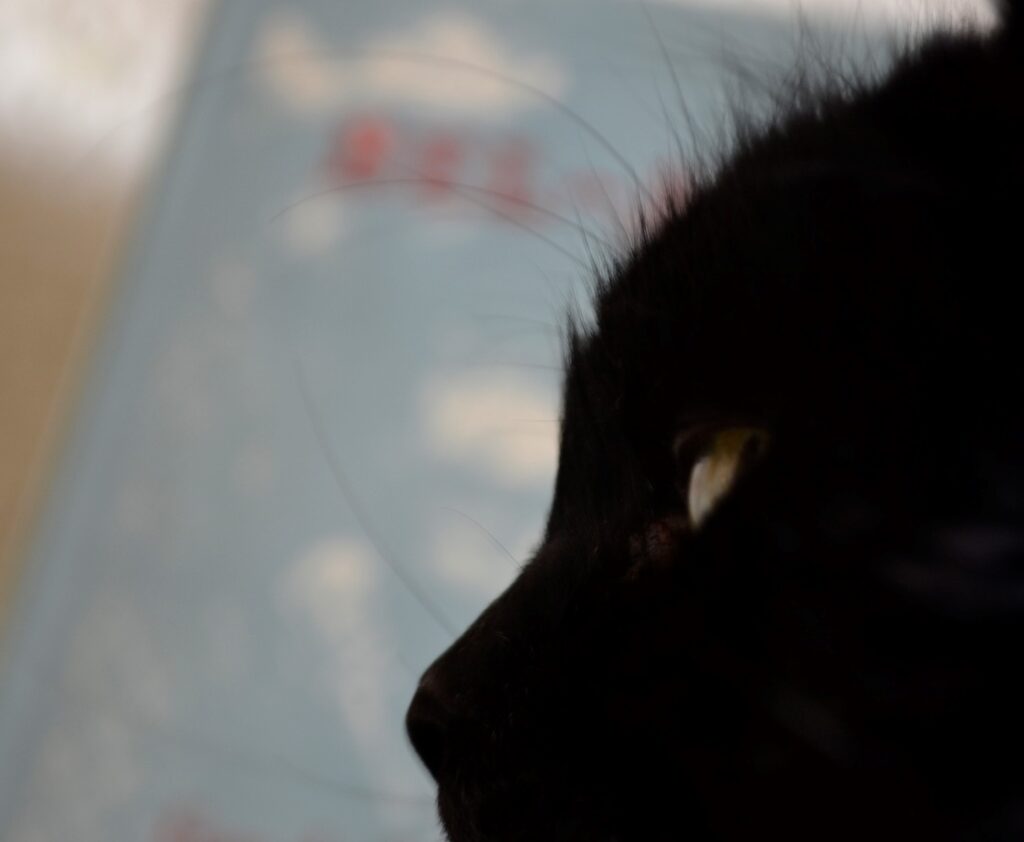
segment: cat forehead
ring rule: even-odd
[[[872,383],[862,373],[892,357],[904,359],[907,383],[927,366],[921,348],[932,348],[960,314],[950,305],[960,278],[979,274],[995,209],[965,200],[965,195],[992,195],[991,175],[975,166],[996,167],[1006,155],[1020,157],[1006,142],[986,155],[995,135],[988,123],[1006,107],[997,96],[977,96],[992,82],[982,39],[965,38],[954,44],[940,40],[912,61],[899,59],[888,82],[824,94],[811,109],[780,114],[768,131],[741,140],[717,172],[698,183],[685,203],[655,220],[595,286],[594,324],[570,329],[555,512],[567,508],[613,516],[608,506],[640,499],[668,463],[671,441],[687,417],[713,412],[804,419],[815,413],[837,429],[861,420],[847,409],[855,394],[891,408],[915,397],[892,382]],[[956,108],[978,117],[973,129],[948,123],[954,99]],[[873,324],[870,337],[857,325]],[[990,314],[970,313],[979,322]]]

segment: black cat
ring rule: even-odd
[[[598,284],[595,325],[571,329],[557,485],[543,542],[518,579],[425,674],[406,719],[412,743],[439,784],[439,812],[452,842],[577,840],[778,839],[1024,839],[1024,324],[1018,304],[1024,234],[1024,9],[1006,4],[1000,31],[939,34],[906,51],[883,81],[795,85],[784,113],[756,132],[739,132],[734,153]]]

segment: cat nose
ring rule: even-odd
[[[449,709],[444,703],[435,681],[429,672],[423,677],[406,714],[406,729],[410,740],[415,750],[435,780],[439,780],[439,775],[449,748],[451,725],[453,717]]]

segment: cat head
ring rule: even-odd
[[[1024,382],[1016,292],[1020,277],[1021,188],[1024,182],[1024,79],[1018,25],[995,35],[939,35],[899,59],[884,82],[827,87],[757,131],[739,134],[733,155],[630,251],[597,287],[594,324],[572,328],[568,345],[559,466],[550,517],[537,551],[516,580],[426,672],[406,718],[411,741],[439,785],[439,813],[452,842],[487,840],[647,840],[787,834],[810,838],[863,838],[866,833],[942,838],[1022,827],[1024,786],[1017,672],[1024,632],[1024,418],[1017,404]]]

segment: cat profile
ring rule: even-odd
[[[793,91],[778,115],[756,130],[739,131],[732,153],[596,282],[594,323],[572,326],[567,346],[559,467],[547,526],[536,553],[516,580],[426,672],[406,717],[411,742],[438,783],[440,816],[451,842],[788,838],[1010,839],[1024,837],[1024,683],[1020,679],[1024,638],[1024,360],[1019,298],[1024,160],[1024,13],[1007,2],[997,31],[936,33],[901,54],[883,80],[836,80]]]

